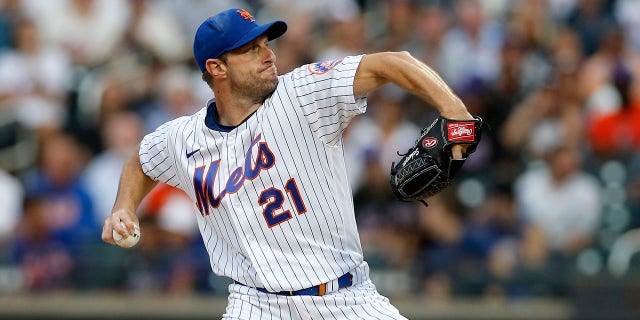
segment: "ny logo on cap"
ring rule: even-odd
[[[251,14],[247,11],[244,9],[239,9],[235,11],[242,17],[247,20],[250,20],[250,22],[255,22],[255,20]]]

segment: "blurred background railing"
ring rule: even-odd
[[[273,44],[280,74],[307,63],[384,50],[406,50],[438,71],[475,115],[481,115],[487,124],[482,142],[455,183],[444,193],[429,200],[429,207],[395,201],[388,185],[388,166],[415,140],[418,130],[436,116],[431,107],[391,85],[369,95],[367,113],[353,121],[343,139],[362,245],[377,288],[413,318],[486,319],[539,319],[614,319],[639,318],[638,260],[640,211],[640,0],[455,0],[340,0],[318,1],[274,0],[216,1],[194,0],[0,0],[0,283],[0,316],[72,316],[62,310],[83,310],[92,316],[133,304],[160,317],[181,309],[193,319],[221,313],[229,281],[213,275],[195,223],[193,205],[184,194],[163,184],[157,187],[141,206],[142,242],[131,251],[112,247],[100,242],[101,223],[110,212],[123,162],[134,152],[141,137],[165,121],[198,111],[211,96],[191,56],[191,41],[197,25],[210,14],[232,7],[248,8],[259,20],[284,19],[290,30]]]

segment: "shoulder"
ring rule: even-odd
[[[168,131],[177,130],[181,128],[189,127],[193,127],[199,121],[204,121],[206,114],[206,108],[204,108],[199,111],[191,115],[187,116],[182,116],[166,122],[159,126],[154,132],[161,131]]]
[[[314,62],[303,65],[284,75],[285,76],[290,75],[294,80],[303,77],[307,77],[311,76],[318,77],[334,73],[338,73],[356,69],[365,55],[358,55],[356,56],[347,56],[339,59],[320,61]]]

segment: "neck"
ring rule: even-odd
[[[217,116],[219,124],[226,126],[237,126],[243,122],[248,117],[259,108],[263,101],[258,102],[252,101],[249,99],[242,97],[238,97],[232,96],[223,92],[219,92],[215,91]]]

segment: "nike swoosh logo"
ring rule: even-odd
[[[191,152],[187,152],[186,154],[186,158],[189,158],[199,151],[201,149],[197,149]]]

